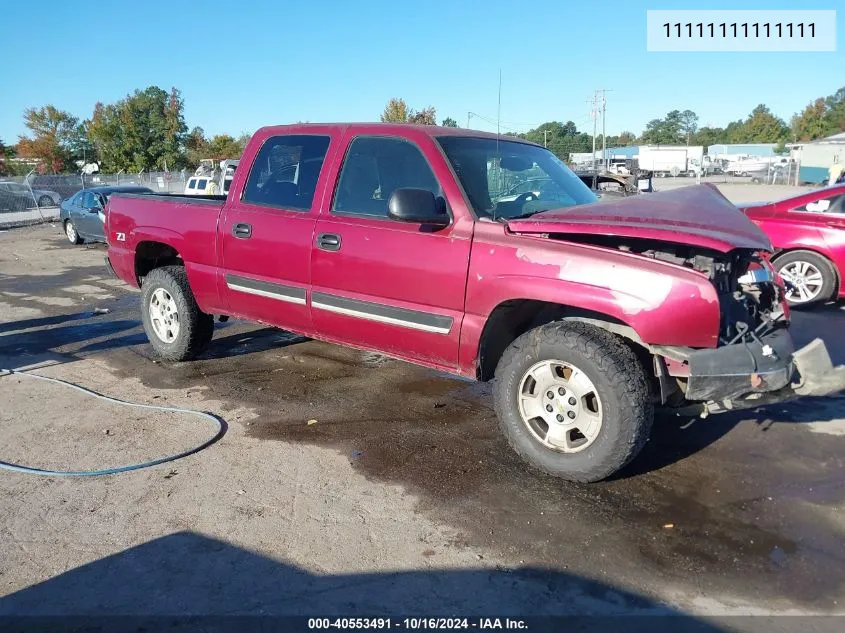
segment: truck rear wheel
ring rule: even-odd
[[[190,287],[184,266],[165,266],[151,271],[144,279],[142,287],[142,318],[144,329],[151,344],[159,356],[168,361],[183,361],[193,359],[207,347],[213,336],[213,316],[200,311]]]
[[[512,448],[532,466],[554,476],[578,482],[592,482],[606,478],[624,466],[637,455],[648,439],[654,415],[646,375],[634,352],[615,335],[589,324],[578,322],[555,322],[531,330],[514,341],[505,351],[497,366],[494,390],[495,407],[501,428]]]

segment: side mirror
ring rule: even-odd
[[[437,199],[430,190],[416,188],[401,188],[394,191],[388,202],[388,216],[392,219],[400,221],[442,227],[449,226],[450,219],[442,199]]]

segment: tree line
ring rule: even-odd
[[[82,120],[51,105],[24,110],[24,121],[28,133],[20,136],[15,146],[6,145],[0,138],[0,176],[15,170],[15,165],[6,159],[16,157],[38,159],[40,169],[50,173],[75,172],[82,163],[98,162],[104,172],[170,170],[196,166],[202,158],[239,158],[249,138],[246,133],[236,137],[226,134],[208,137],[200,126],[188,130],[184,116],[184,101],[177,87],[167,92],[155,85],[132,93],[112,104],[97,103],[90,118]],[[692,110],[672,110],[663,117],[649,121],[639,136],[627,131],[606,137],[607,148],[640,144],[709,145],[728,143],[777,143],[783,148],[785,143],[811,141],[845,131],[845,90],[844,86],[831,95],[815,99],[787,122],[772,113],[766,105],[760,103],[746,118],[733,121],[723,127],[699,126],[699,116]],[[550,121],[524,133],[507,133],[545,145],[564,160],[573,152],[591,152],[593,135],[577,129],[575,123]],[[432,105],[416,111],[400,98],[390,98],[379,119],[384,122],[437,125],[437,111]],[[442,126],[459,127],[455,119],[448,117],[439,121]],[[601,147],[603,138],[598,134],[595,147]]]
[[[142,90],[137,90],[112,104],[97,103],[90,118],[82,120],[51,105],[24,110],[24,124],[28,132],[20,136],[16,146],[8,147],[0,139],[0,174],[16,171],[15,164],[3,159],[14,157],[38,159],[39,170],[49,173],[76,172],[81,164],[96,162],[104,172],[136,172],[154,170],[175,170],[198,165],[203,158],[239,158],[249,138],[245,133],[237,137],[225,134],[208,137],[200,126],[189,131],[184,118],[184,102],[179,89],[173,88],[168,92],[155,85]],[[30,167],[18,167],[17,171],[28,171]]]
[[[627,131],[615,136],[608,135],[606,142],[608,148],[614,147],[653,144],[710,146],[718,144],[777,143],[782,151],[785,143],[810,142],[845,131],[845,86],[831,95],[814,100],[787,122],[773,114],[766,105],[761,104],[754,108],[746,118],[733,121],[724,127],[699,126],[699,116],[692,110],[672,110],[663,117],[649,121],[639,136]],[[592,152],[592,135],[578,131],[574,123],[569,121],[565,123],[553,122],[545,123],[519,136],[540,144],[545,144],[562,159],[567,159],[571,152]],[[596,147],[601,148],[603,139],[599,133],[596,140]]]

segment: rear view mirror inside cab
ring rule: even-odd
[[[533,167],[533,162],[517,156],[502,156],[499,161],[499,166],[503,169],[514,172],[519,172],[528,170]]]

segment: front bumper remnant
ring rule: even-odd
[[[728,345],[712,349],[696,350],[688,355],[689,379],[685,395],[687,400],[700,401],[729,400],[752,393],[765,393],[778,390],[790,384],[794,372],[792,339],[786,328],[774,331],[761,339]]]
[[[799,383],[792,388],[797,396],[825,396],[834,394],[845,390],[845,365],[834,366],[823,341],[817,338],[800,350],[793,354],[793,360],[800,378]]]
[[[834,366],[824,342],[820,339],[816,339],[789,356],[789,372],[790,378],[787,383],[779,387],[767,389],[761,384],[751,389],[744,387],[741,391],[745,392],[727,397],[718,397],[683,408],[682,412],[695,412],[704,417],[711,413],[752,408],[783,402],[806,396],[815,397],[823,397],[845,391],[845,365]],[[768,387],[778,384],[782,378],[782,370],[775,369],[761,378]],[[752,383],[757,381],[753,376],[735,376],[735,379]],[[772,376],[777,378],[774,384],[769,380]]]

